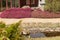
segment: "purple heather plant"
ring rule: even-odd
[[[2,18],[30,18],[31,14],[31,9],[29,8],[24,8],[26,9],[20,8],[11,8],[13,9],[5,10],[0,16]]]

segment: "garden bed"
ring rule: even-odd
[[[0,14],[0,17],[3,18],[14,18],[18,19],[23,18],[60,18],[60,12],[58,13],[46,11],[43,11],[39,9],[35,9],[33,10],[30,8],[11,8],[13,9],[6,10],[1,13],[3,14]]]

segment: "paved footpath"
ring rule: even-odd
[[[36,23],[40,22],[45,23],[49,22],[56,23],[60,23],[60,18],[52,18],[48,19],[36,18],[28,18],[16,19],[8,19],[4,18],[6,19],[0,18],[0,21],[2,21],[6,23],[6,24],[10,24],[15,23],[21,20],[22,20],[23,23],[27,23],[36,22]]]

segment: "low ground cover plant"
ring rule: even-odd
[[[22,8],[14,8],[7,10],[3,11],[3,12],[0,16],[2,18],[29,18],[31,15],[31,9],[29,8],[24,9]]]
[[[0,18],[59,18],[60,16],[60,12],[58,13],[46,11],[43,11],[39,9],[34,9],[33,12],[31,8],[11,8],[13,9],[9,9],[4,11],[0,14]]]

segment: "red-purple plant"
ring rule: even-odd
[[[2,18],[31,18],[29,17],[34,18],[59,18],[60,16],[60,12],[59,14],[57,13],[47,11],[35,10],[37,11],[32,11],[32,9],[28,8],[22,9],[24,8],[11,8],[13,9],[5,10],[0,16]]]
[[[59,18],[60,17],[60,13],[56,13],[47,11],[34,11],[31,13],[31,17],[36,18]]]
[[[0,16],[2,18],[29,18],[31,15],[31,9],[29,8],[24,9],[22,8],[12,8],[14,9],[5,10]]]

